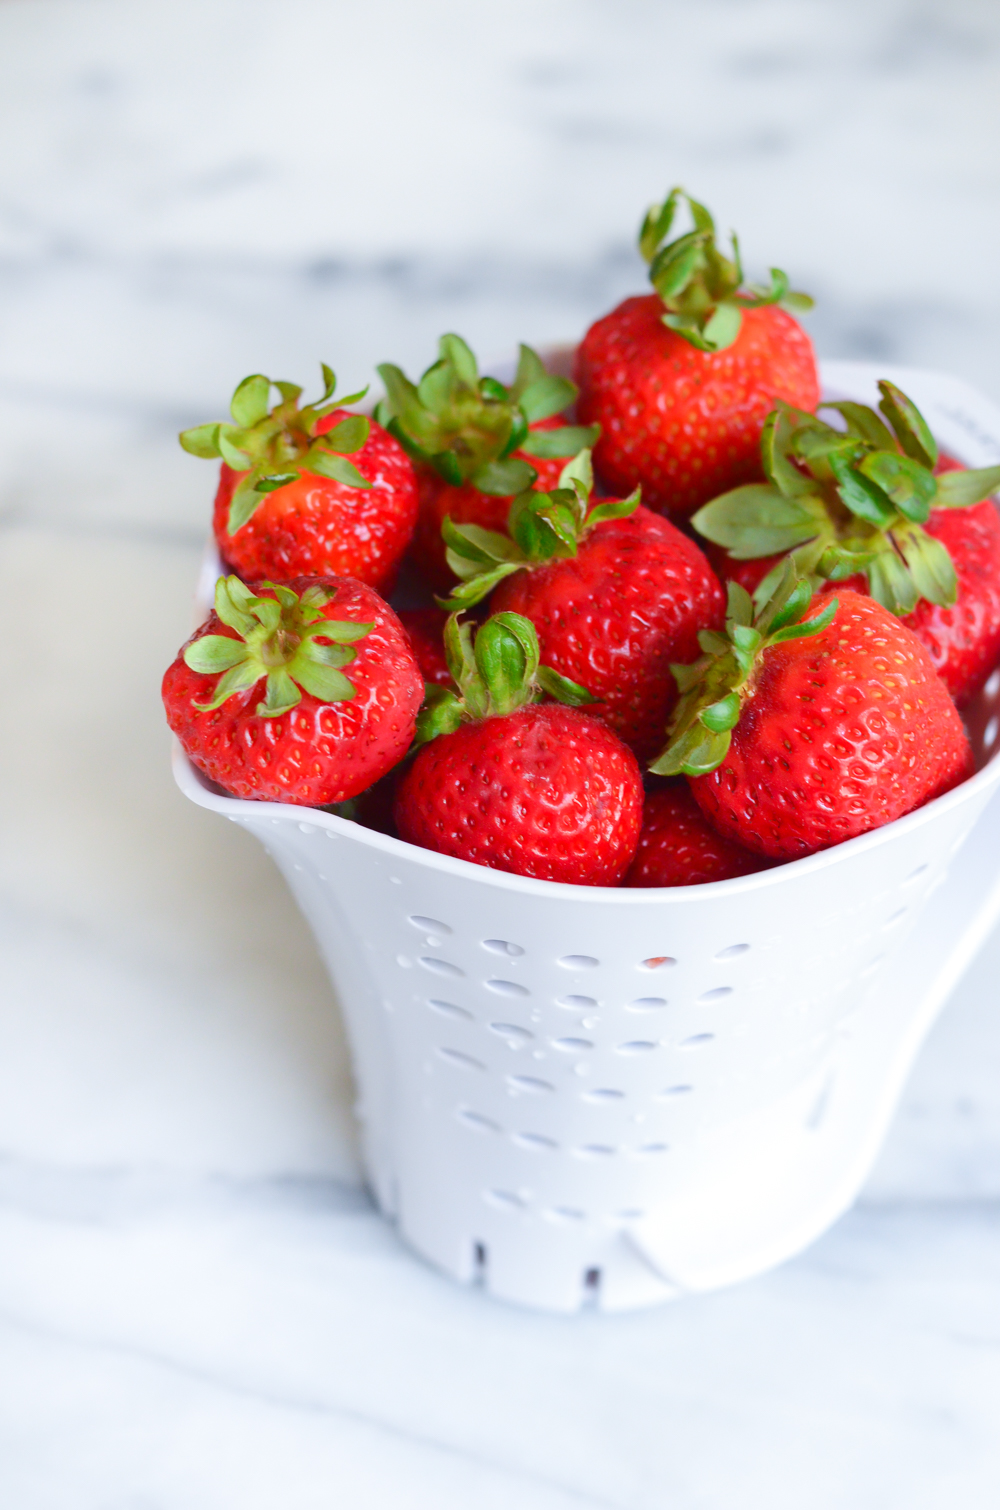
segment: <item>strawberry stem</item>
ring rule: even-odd
[[[732,259],[724,257],[717,247],[714,221],[708,210],[679,187],[674,187],[662,203],[653,205],[647,213],[639,233],[639,250],[649,266],[649,278],[664,304],[663,323],[696,348],[705,352],[721,351],[737,340],[742,324],[742,310],[777,304],[801,310],[813,307],[810,296],[790,291],[786,273],[772,267],[770,287],[750,285],[744,289],[739,246],[735,233],[731,235]],[[694,229],[667,242],[680,202],[685,200]]]
[[[1000,467],[933,475],[938,449],[917,406],[890,382],[882,380],[880,407],[889,425],[870,407],[847,401],[820,405],[839,414],[844,428],[836,428],[814,415],[779,404],[765,422],[760,453],[768,483],[746,485],[711,501],[695,514],[691,523],[703,536],[727,548],[732,559],[743,560],[787,552],[796,571],[814,585],[864,573],[871,595],[897,616],[911,613],[921,598],[946,607],[957,601],[957,577],[946,547],[923,528],[933,507],[965,507],[983,500],[1000,484]],[[780,562],[759,584],[754,600],[760,608],[773,592],[784,568]]]
[[[220,674],[209,702],[192,704],[200,711],[212,711],[266,677],[265,696],[255,709],[261,717],[276,717],[299,704],[303,690],[326,704],[354,698],[356,688],[340,670],[357,657],[350,644],[365,637],[375,624],[325,619],[322,610],[335,594],[315,584],[299,595],[287,586],[266,582],[261,585],[275,593],[275,598],[256,596],[237,576],[219,577],[215,593],[215,614],[236,636],[207,634],[193,641],[183,653],[188,668],[205,675]]]
[[[456,525],[447,515],[441,524],[449,568],[462,580],[447,599],[437,598],[438,605],[454,612],[480,603],[504,577],[518,570],[537,568],[555,559],[576,557],[580,544],[593,529],[610,520],[630,516],[640,504],[640,489],[624,500],[612,500],[589,506],[594,483],[590,449],[584,449],[563,468],[557,488],[547,493],[529,489],[515,497],[508,512],[507,535],[472,525]]]
[[[537,476],[534,466],[510,454],[517,449],[539,458],[570,456],[595,441],[600,428],[568,425],[532,433],[529,425],[558,414],[576,400],[577,388],[569,379],[549,374],[534,350],[522,344],[515,382],[508,388],[492,377],[480,377],[475,356],[459,335],[447,334],[440,338],[438,361],[429,367],[415,386],[395,364],[384,363],[377,368],[387,393],[376,409],[376,418],[397,438],[414,460],[434,468],[445,481],[457,487],[468,481],[481,491],[496,496],[515,495],[531,487]]]
[[[351,487],[369,489],[372,485],[347,458],[365,446],[371,425],[366,416],[350,415],[325,432],[318,428],[331,411],[361,401],[368,388],[334,400],[336,378],[331,368],[321,364],[325,390],[317,403],[298,409],[301,387],[253,373],[237,386],[230,405],[234,424],[213,422],[180,432],[180,446],[191,454],[204,459],[219,458],[242,476],[233,493],[227,523],[229,536],[235,535],[251,519],[265,496],[295,480],[303,472],[311,472]],[[270,388],[277,388],[281,401],[269,410]]]
[[[668,728],[667,745],[650,769],[655,774],[701,776],[717,768],[729,750],[733,729],[738,725],[745,702],[753,695],[754,676],[764,653],[777,644],[818,634],[832,622],[839,603],[834,597],[811,620],[804,617],[814,596],[808,580],[797,577],[790,562],[786,562],[780,584],[755,618],[750,597],[739,584],[730,583],[725,632],[703,631],[698,635],[703,657],[689,666],[671,666],[681,695]]]
[[[414,745],[419,746],[444,733],[453,732],[464,722],[509,714],[526,705],[536,702],[546,695],[573,707],[595,702],[587,689],[540,663],[537,632],[529,619],[508,611],[489,618],[474,636],[471,622],[462,622],[459,613],[451,614],[444,629],[444,642],[447,664],[459,692],[428,684],[424,704],[418,719]]]

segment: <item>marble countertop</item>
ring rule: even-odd
[[[441,329],[458,328],[481,353],[570,338],[643,279],[630,239],[644,204],[679,180],[737,226],[753,274],[776,260],[821,301],[809,324],[821,352],[951,369],[1000,398],[996,153],[1000,15],[987,0],[706,0],[697,5],[514,0],[499,10],[431,0],[421,6],[211,0],[0,0],[0,578],[10,619],[0,861],[0,1502],[11,1510],[319,1510],[603,1507],[607,1510],[865,1510],[993,1507],[1000,1487],[1000,937],[991,938],[929,1038],[862,1202],[803,1257],[744,1287],[632,1316],[562,1319],[521,1313],[455,1287],[407,1253],[373,1209],[360,1180],[343,1027],[308,932],[266,856],[248,836],[185,803],[171,782],[157,681],[187,630],[210,493],[208,472],[176,447],[176,429],[222,411],[237,378],[255,369],[308,382],[324,358],[352,385],[384,358],[422,368]]]

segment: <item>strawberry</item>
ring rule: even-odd
[[[443,635],[448,615],[439,608],[416,609],[400,610],[398,616],[409,641],[425,683],[450,688],[454,685],[446,660],[443,639]]]
[[[950,789],[971,773],[971,750],[959,715],[924,646],[904,624],[874,599],[846,589],[821,602],[813,619],[803,619],[811,600],[811,586],[787,564],[780,585],[755,619],[748,594],[731,583],[725,635],[703,634],[701,661],[677,670],[681,694],[663,754],[651,768],[662,775],[688,774],[694,798],[722,836],[773,859],[789,859],[823,849],[889,822]]]
[[[545,662],[567,676],[586,685],[600,704],[595,710],[643,760],[659,749],[666,720],[678,694],[669,665],[696,656],[699,630],[722,625],[724,601],[720,585],[697,546],[666,520],[640,506],[637,493],[627,500],[603,500],[591,508],[592,475],[587,451],[564,469],[559,488],[550,493],[525,492],[511,506],[507,536],[447,523],[445,530],[452,570],[468,579],[453,593],[447,607],[468,607],[494,588],[491,609],[521,613],[536,626]]]
[[[208,777],[236,797],[317,806],[339,803],[364,791],[402,758],[412,739],[424,688],[418,666],[395,614],[370,587],[349,579],[304,577],[284,585],[267,582],[250,589],[233,574],[217,582],[214,612],[182,649],[164,676],[162,693],[169,724],[194,764]]]
[[[619,883],[632,861],[641,827],[642,779],[634,756],[603,723],[568,705],[588,702],[587,691],[539,664],[538,642],[531,622],[509,612],[489,619],[472,641],[472,627],[453,616],[445,633],[448,661],[458,692],[432,688],[418,723],[417,740],[423,746],[397,780],[396,819],[399,835],[410,843],[503,871],[577,885],[612,886]],[[536,700],[545,692],[562,700],[544,705]]]
[[[734,878],[769,868],[769,862],[723,837],[706,820],[684,781],[670,783],[647,793],[644,804],[643,823],[636,856],[622,884],[628,887],[658,887],[695,885]]]
[[[342,407],[364,396],[358,392],[334,403],[335,375],[324,365],[324,393],[319,403],[298,409],[301,388],[254,375],[241,382],[231,402],[235,424],[206,424],[181,433],[181,444],[194,456],[223,458],[214,511],[214,532],[223,561],[247,581],[269,578],[284,582],[303,575],[349,576],[378,589],[390,588],[416,522],[418,501],[415,473],[404,449],[379,425]],[[270,387],[279,389],[280,403],[268,410]]]
[[[937,446],[918,408],[892,383],[881,381],[881,417],[872,409],[852,401],[819,406],[838,411],[846,428],[839,429],[810,414],[780,404],[767,419],[760,452],[767,481],[734,489],[701,508],[691,522],[710,542],[729,551],[729,568],[716,556],[717,570],[753,592],[758,607],[771,595],[788,554],[797,574],[807,575],[814,588],[829,580],[868,592],[892,612],[900,615],[931,652],[935,666],[959,705],[980,689],[1000,655],[1000,519],[987,497],[1000,483],[1000,466],[969,472],[938,456]]]
[[[720,492],[760,476],[758,446],[763,423],[777,398],[811,409],[820,399],[813,345],[797,321],[780,306],[810,307],[811,299],[789,292],[786,274],[772,268],[770,288],[741,288],[743,277],[735,236],[731,261],[716,249],[714,223],[708,211],[676,187],[662,204],[651,207],[640,233],[639,248],[649,265],[654,294],[629,298],[589,328],[577,352],[575,375],[580,391],[577,413],[584,423],[599,423],[602,431],[593,456],[598,477],[611,493],[624,493],[640,485],[648,508],[685,517]],[[664,245],[680,199],[687,200],[695,229]]]
[[[480,378],[475,356],[460,336],[442,336],[439,359],[414,386],[396,366],[384,363],[378,369],[388,393],[375,412],[417,463],[421,506],[411,557],[431,587],[446,593],[455,583],[447,565],[440,531],[444,517],[493,529],[503,527],[513,496],[539,482],[542,487],[555,486],[565,460],[596,439],[597,429],[566,424],[560,413],[577,397],[574,383],[548,373],[537,354],[522,344],[515,381],[509,389],[491,377]]]

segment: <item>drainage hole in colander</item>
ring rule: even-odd
[[[439,1047],[436,1052],[444,1061],[458,1068],[464,1069],[485,1070],[486,1066],[475,1058],[459,1051],[444,1047]]]
[[[693,1086],[689,1084],[678,1084],[664,1089],[657,1093],[656,1099],[660,1100],[667,1099],[688,1094],[692,1092]]]
[[[583,1277],[583,1308],[592,1308],[597,1307],[602,1278],[602,1271],[598,1267],[585,1270]]]
[[[500,1125],[488,1118],[468,1108],[459,1108],[456,1112],[457,1119],[474,1131],[481,1133],[498,1133],[502,1131]]]
[[[733,994],[733,988],[728,986],[721,986],[703,992],[697,999],[698,1003],[702,1004],[714,1002]]]
[[[645,1215],[645,1211],[641,1208],[628,1208],[612,1213],[617,1220],[626,1221],[634,1221],[641,1220]]]
[[[438,920],[420,915],[410,915],[407,919],[408,923],[420,931],[429,934],[451,935],[453,931],[450,926]]]
[[[599,966],[600,960],[589,955],[565,955],[557,960],[557,964],[563,968],[573,970],[593,969]]]
[[[506,1076],[508,1086],[512,1094],[539,1094],[554,1092],[555,1088],[551,1083],[535,1077],[514,1075]]]
[[[521,984],[501,979],[487,979],[484,984],[487,989],[499,995],[510,997],[526,997],[530,995],[529,989]]]
[[[524,948],[512,942],[499,939],[487,939],[482,941],[481,947],[492,953],[503,955],[512,958],[522,957],[525,952]]]
[[[614,1145],[588,1144],[576,1148],[572,1151],[576,1156],[586,1158],[598,1158],[612,1156],[619,1151]]]
[[[676,958],[666,955],[661,956],[654,956],[647,958],[640,962],[639,968],[647,970],[654,970],[672,967],[677,964]]]
[[[579,1222],[586,1221],[586,1214],[582,1209],[561,1206],[544,1209],[542,1214],[545,1219],[556,1223]]]
[[[929,867],[929,863],[925,862],[914,869],[905,879],[903,884],[908,885],[916,881],[928,871]]]
[[[513,1024],[494,1022],[489,1024],[490,1031],[505,1040],[510,1047],[518,1048],[534,1038],[534,1034],[523,1027]]]
[[[627,1004],[628,1010],[639,1011],[649,1011],[663,1008],[667,1006],[667,999],[660,997],[644,997],[635,999]]]
[[[522,1132],[512,1134],[512,1140],[517,1146],[529,1151],[545,1151],[558,1149],[558,1144],[554,1139],[540,1134]]]
[[[525,1208],[526,1202],[521,1196],[514,1192],[495,1189],[489,1189],[483,1192],[484,1200],[499,1209],[509,1211],[521,1210]]]
[[[597,1000],[588,996],[578,995],[569,995],[555,999],[555,1004],[560,1007],[572,1010],[588,1010],[596,1008],[598,1004]]]
[[[738,957],[748,952],[751,946],[746,943],[742,943],[729,946],[719,951],[714,957],[716,961],[723,961]]]
[[[445,960],[433,957],[419,957],[418,962],[422,967],[432,973],[444,976],[455,977],[464,977],[465,973],[460,967]]]
[[[678,1048],[685,1050],[699,1048],[715,1040],[715,1035],[711,1033],[701,1033],[690,1037],[682,1041],[678,1044]]]
[[[452,1003],[436,999],[428,999],[428,1006],[438,1014],[454,1020],[474,1020],[473,1014],[464,1008]]]
[[[901,920],[908,912],[908,907],[903,906],[891,915],[886,921],[883,926],[884,929],[889,929]]]
[[[654,1050],[659,1045],[654,1041],[647,1041],[637,1040],[623,1043],[617,1046],[616,1052],[623,1055],[634,1055]]]
[[[668,1145],[664,1143],[651,1143],[639,1146],[635,1151],[639,1156],[654,1156],[668,1151]]]
[[[584,1038],[566,1037],[551,1040],[553,1047],[561,1051],[571,1053],[590,1050],[594,1047],[593,1042]]]
[[[581,1092],[581,1098],[591,1103],[605,1103],[624,1099],[625,1092],[615,1088],[596,1088]]]

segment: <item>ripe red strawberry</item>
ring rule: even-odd
[[[716,829],[727,838],[774,859],[789,859],[825,848],[892,821],[953,787],[971,773],[971,751],[961,720],[924,647],[905,625],[873,599],[847,589],[816,605],[821,611],[803,622],[811,597],[810,585],[788,566],[777,592],[754,621],[749,596],[731,584],[727,636],[704,635],[702,661],[677,671],[682,693],[664,753],[651,769],[663,775],[688,774],[696,801]]]
[[[543,691],[575,703],[588,701],[588,692],[539,664],[537,639],[530,622],[512,613],[489,619],[472,641],[471,627],[453,618],[446,633],[449,662],[459,694],[435,689],[420,717],[417,739],[424,745],[398,779],[395,816],[400,837],[417,845],[500,870],[574,885],[618,885],[633,859],[642,821],[642,780],[635,758],[605,725],[573,707],[535,702]]]
[[[256,375],[243,380],[233,397],[232,410],[236,425],[204,425],[182,433],[181,444],[194,455],[223,458],[214,511],[214,532],[223,561],[247,581],[269,578],[283,582],[304,575],[349,576],[381,590],[389,588],[414,529],[418,506],[416,476],[405,450],[379,425],[341,407],[363,396],[357,393],[333,403],[334,375],[324,366],[325,393],[318,404],[299,410],[300,388]],[[268,411],[270,386],[278,388],[282,402]]]
[[[424,688],[415,658],[395,614],[370,587],[349,579],[300,578],[288,585],[265,583],[250,589],[234,575],[218,580],[214,612],[181,651],[163,678],[162,694],[168,721],[192,762],[209,778],[237,797],[318,806],[340,803],[364,791],[402,758],[411,742]]]
[[[813,345],[801,327],[780,305],[808,308],[812,300],[789,292],[786,275],[772,268],[772,287],[740,289],[743,277],[735,236],[731,261],[716,249],[714,222],[706,209],[675,187],[662,205],[652,206],[640,231],[639,248],[649,264],[655,294],[629,298],[588,330],[578,350],[575,373],[579,389],[578,414],[582,421],[602,426],[593,457],[598,477],[611,493],[624,493],[640,485],[648,508],[685,517],[720,492],[760,476],[759,445],[762,426],[777,398],[802,408],[814,408],[820,395]],[[680,198],[687,199],[695,229],[664,245]]]
[[[545,663],[586,686],[600,703],[593,709],[644,760],[661,748],[665,723],[678,695],[670,664],[696,657],[699,630],[720,627],[725,605],[721,588],[699,548],[671,524],[638,504],[638,494],[625,501],[603,501],[590,508],[591,477],[587,452],[565,469],[560,488],[549,494],[526,492],[511,506],[508,537],[445,526],[452,568],[470,578],[452,595],[449,606],[468,606],[494,587],[491,610],[518,612],[535,624]]]
[[[778,405],[765,426],[761,450],[766,482],[736,488],[703,507],[691,522],[710,542],[711,558],[721,576],[740,582],[762,606],[780,577],[786,555],[815,588],[826,580],[868,592],[904,620],[931,652],[936,668],[960,706],[980,689],[1000,656],[1000,518],[986,497],[1000,482],[1000,466],[967,472],[948,458],[939,458],[935,441],[915,405],[891,383],[882,381],[880,408],[888,424],[872,409],[850,401],[822,407],[839,410],[847,429],[837,429],[814,416]]]
[[[412,648],[425,683],[450,688],[454,685],[448,667],[444,648],[443,635],[448,616],[444,610],[437,608],[399,610],[398,616]]]
[[[447,594],[455,579],[447,566],[440,528],[445,517],[491,529],[503,527],[513,496],[537,483],[542,487],[555,486],[564,461],[595,440],[597,429],[566,424],[560,413],[577,397],[574,383],[548,373],[536,353],[522,344],[516,378],[509,389],[491,377],[480,378],[475,356],[458,335],[442,336],[439,358],[415,387],[394,364],[378,367],[388,395],[377,408],[377,416],[403,444],[416,463],[420,490],[420,513],[410,556],[430,586]]]
[[[694,885],[735,878],[769,868],[769,862],[723,837],[706,820],[685,782],[673,783],[647,793],[644,806],[643,824],[636,856],[623,884],[628,887],[666,887]]]

